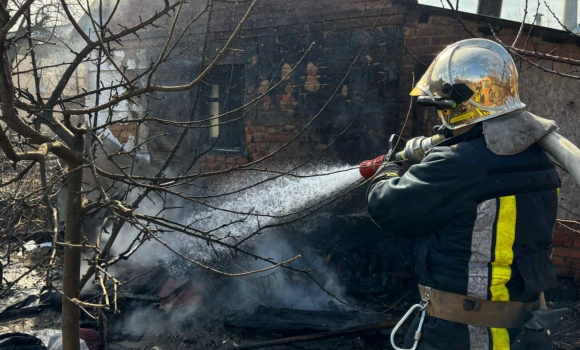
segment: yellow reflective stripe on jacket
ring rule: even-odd
[[[505,284],[511,279],[511,265],[513,261],[514,254],[512,249],[515,240],[516,228],[516,196],[500,197],[500,203],[496,227],[496,233],[495,256],[492,265],[492,275],[490,288],[492,301],[509,301],[510,299],[508,290]]]
[[[509,350],[510,348],[510,342],[509,335],[507,329],[503,328],[490,328],[491,333],[492,337],[492,343],[493,345],[492,350]]]
[[[513,245],[515,240],[517,211],[516,208],[516,196],[500,197],[500,203],[498,213],[496,228],[496,240],[494,261],[491,263],[492,267],[492,275],[490,289],[492,301],[510,301],[509,291],[506,285],[511,278],[511,266],[514,258]],[[492,338],[493,350],[510,350],[510,341],[507,329],[503,328],[490,328]]]

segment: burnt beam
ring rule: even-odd
[[[248,315],[242,314],[225,319],[226,326],[243,328],[266,329],[282,331],[332,331],[342,329],[348,326],[356,326],[393,320],[394,318],[388,315],[364,314],[357,311],[337,311],[325,310],[321,311],[280,308],[271,308],[263,306],[258,306],[255,310],[254,314]]]
[[[320,339],[324,339],[346,335],[365,331],[383,329],[394,327],[398,322],[398,320],[395,319],[387,321],[365,325],[346,328],[333,331],[319,333],[301,336],[297,336],[264,342],[227,349],[224,350],[244,350],[257,349],[281,345],[288,345],[294,343]]]

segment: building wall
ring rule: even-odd
[[[576,221],[566,221],[568,220],[558,222],[554,230],[554,247],[552,255],[552,261],[555,264],[560,275],[570,275],[574,277],[576,282],[580,283],[580,222]]]
[[[270,85],[279,83],[282,78],[299,60],[312,43],[312,48],[303,61],[288,78],[251,108],[246,109],[247,114],[243,119],[243,147],[237,152],[215,151],[201,158],[198,165],[205,170],[213,170],[263,157],[290,141],[305,128],[304,133],[277,155],[273,162],[291,162],[307,158],[330,145],[328,152],[323,158],[355,163],[386,151],[386,140],[394,132],[399,110],[398,92],[401,50],[398,40],[405,16],[406,8],[402,2],[392,1],[386,6],[368,43],[360,58],[352,63],[366,40],[384,1],[304,1],[293,3],[276,0],[260,1],[243,30],[219,64],[223,66],[243,66],[244,102],[249,102],[261,95]],[[194,78],[202,65],[207,65],[227,40],[249,3],[220,2],[215,5],[209,17],[201,17],[196,24],[197,31],[189,30],[174,51],[186,50],[178,57],[157,71],[155,83],[180,85]],[[172,120],[185,120],[190,117],[191,109],[197,94],[197,88],[187,92],[170,94],[156,94],[145,101],[137,101],[143,108],[139,113]],[[164,43],[163,29],[148,29],[140,40],[125,40],[121,49],[123,56],[130,59],[138,55],[154,60]],[[174,143],[178,130],[164,125],[149,123],[147,132],[150,137],[166,134],[148,143],[153,164],[162,162]],[[181,157],[186,160],[201,143],[201,150],[211,144],[207,139],[207,130],[190,132]],[[205,44],[199,37],[199,29],[210,20],[204,59],[199,50]],[[114,135],[124,139],[133,132],[128,124],[113,131]],[[198,9],[185,9],[178,27],[183,28],[187,23],[182,18],[191,18]],[[117,16],[126,17],[130,25],[131,5],[125,9],[119,9]],[[199,104],[193,117],[202,118]],[[350,69],[350,74],[341,85],[342,79]],[[133,69],[132,74],[138,74],[139,69]]]
[[[326,157],[356,163],[384,150],[385,139],[393,132],[398,110],[397,93],[400,50],[396,40],[398,31],[403,22],[404,6],[389,5],[360,58],[353,64],[350,76],[339,85],[367,37],[378,12],[379,2],[355,2],[338,0],[333,7],[327,2],[306,1],[297,5],[279,1],[264,1],[256,8],[238,39],[234,41],[235,54],[228,55],[219,63],[224,65],[235,64],[244,66],[245,102],[249,102],[263,94],[269,85],[278,83],[304,54],[306,49],[312,44],[312,48],[303,61],[286,80],[262,99],[245,117],[245,141],[243,150],[238,156],[253,160],[259,159],[276,150],[293,139],[304,128],[304,133],[282,150],[274,161],[283,162],[306,158],[332,144]],[[244,8],[223,3],[212,12],[209,41],[206,58],[222,46],[230,35],[235,14],[240,17]],[[335,140],[351,123],[353,123],[344,134]],[[211,164],[213,157],[203,160]],[[218,166],[207,164],[211,168]]]
[[[279,82],[298,61],[312,43],[312,48],[303,61],[281,85],[266,95],[246,119],[245,155],[251,160],[256,160],[279,148],[305,128],[304,133],[280,154],[284,159],[309,157],[331,144],[328,157],[349,162],[356,162],[373,156],[378,152],[385,152],[385,141],[394,130],[399,108],[398,97],[398,72],[400,68],[400,48],[397,37],[404,19],[405,7],[394,4],[388,5],[360,57],[354,60],[368,37],[382,2],[376,1],[303,1],[297,4],[274,0],[261,2],[252,15],[247,28],[233,46],[243,51],[224,60],[224,64],[245,64],[245,102],[250,101],[261,95],[269,85]],[[206,52],[212,52],[221,46],[229,34],[228,25],[233,15],[233,6],[224,5],[212,12],[210,46]],[[349,69],[351,74],[341,83]],[[352,123],[346,133],[336,139]],[[238,5],[237,13],[243,13]]]

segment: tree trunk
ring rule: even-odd
[[[62,320],[61,324],[62,328],[63,350],[80,350],[79,335],[80,310],[78,306],[68,300],[74,298],[79,299],[80,293],[80,280],[81,250],[78,248],[64,247],[64,264],[63,291],[65,295],[62,299]],[[81,222],[80,213],[82,209],[81,193],[82,187],[82,170],[78,169],[71,174],[67,187],[66,219],[65,234],[65,242],[72,244],[81,244]],[[77,166],[69,163],[69,170]]]

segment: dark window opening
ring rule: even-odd
[[[214,67],[201,84],[200,98],[200,116],[210,118],[209,125],[204,137],[210,146],[215,144],[213,150],[218,151],[231,152],[235,152],[243,150],[243,144],[245,137],[245,121],[242,110],[230,113],[220,117],[224,113],[240,108],[243,104],[244,91],[243,72],[243,65],[219,65]]]

